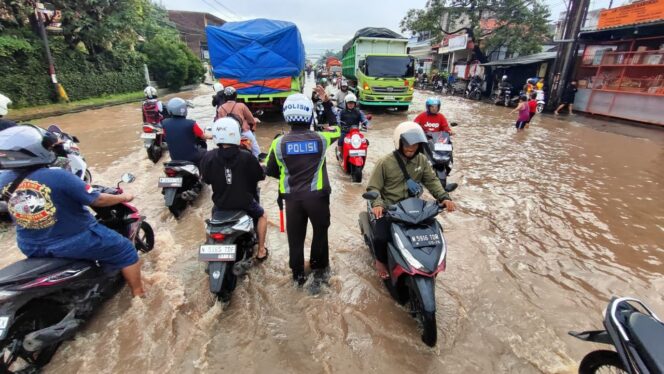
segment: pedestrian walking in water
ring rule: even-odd
[[[528,102],[529,114],[529,119],[527,125],[526,123],[526,128],[528,128],[530,123],[536,114],[537,112],[537,93],[535,92],[530,93],[530,98]]]
[[[572,80],[565,90],[561,103],[554,113],[555,115],[559,115],[559,111],[565,106],[568,106],[568,110],[570,115],[574,114],[573,113],[573,105],[575,100],[575,96],[577,92],[577,80]]]
[[[516,124],[517,131],[522,131],[528,123],[530,119],[530,114],[529,107],[527,101],[527,97],[523,94],[519,99],[519,104],[515,109],[510,112],[510,114],[518,112],[518,116]]]

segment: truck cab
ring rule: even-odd
[[[361,105],[394,107],[400,110],[407,110],[412,100],[414,88],[415,64],[414,59],[407,55],[371,54],[359,60],[358,67],[356,72],[357,82],[358,99]]]

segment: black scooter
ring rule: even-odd
[[[176,218],[179,218],[187,205],[192,203],[201,193],[203,186],[200,177],[200,171],[194,163],[187,161],[179,161],[176,160],[164,163],[164,170],[166,177],[159,177],[158,187],[162,189],[162,195],[164,193],[165,205]]]
[[[392,240],[388,243],[388,268],[389,278],[384,282],[392,297],[401,304],[409,303],[411,312],[421,325],[423,342],[429,346],[434,346],[437,340],[435,289],[435,282],[437,274],[445,270],[447,249],[442,227],[435,217],[443,210],[436,202],[425,201],[415,196],[388,208],[385,213],[391,223],[390,231]],[[374,230],[376,218],[369,203],[379,197],[377,192],[368,192],[363,194],[363,198],[367,200],[367,210],[359,215],[359,226],[365,241],[373,256]]]
[[[0,359],[0,373],[36,373],[49,362],[62,342],[73,337],[103,302],[113,296],[125,283],[120,271],[106,272],[95,262],[57,258],[30,258],[19,261],[0,270],[0,348],[2,352]],[[138,251],[149,252],[154,247],[154,234],[151,227],[130,203],[122,203],[111,207],[95,208],[97,221],[131,240]],[[101,192],[117,194],[123,193],[119,182],[116,188],[92,186]],[[124,174],[122,181],[128,183],[135,179],[131,174]]]
[[[644,373],[664,373],[664,323],[642,301],[632,298],[619,298],[613,297],[609,303],[604,314],[604,330],[577,332],[570,332],[569,334],[581,340],[597,343],[613,345],[616,350],[597,350],[589,353],[582,360],[579,367],[579,374],[594,373],[616,370],[631,374]]]

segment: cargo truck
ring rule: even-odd
[[[407,54],[407,40],[400,35],[388,29],[382,28],[365,28],[358,31],[352,39],[344,45],[342,52],[343,56],[342,64],[343,68],[343,75],[356,88],[359,103],[363,106],[373,106],[392,107],[403,111],[407,110],[412,100],[414,90],[415,62],[413,58]]]
[[[301,93],[304,87],[305,51],[299,30],[292,22],[264,19],[255,19],[241,22],[228,22],[221,26],[207,26],[206,31],[211,64],[214,76],[225,87],[235,87],[238,93],[238,101],[246,103],[252,111],[262,110],[267,111],[281,111],[286,98],[293,93]]]

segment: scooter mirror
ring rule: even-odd
[[[80,143],[80,141],[76,136],[72,136],[72,141],[75,143]]]
[[[189,108],[193,108],[195,107],[194,103],[190,100],[186,100],[187,107]]]
[[[366,116],[367,120],[371,121],[373,117],[371,116],[373,115],[369,114],[367,115]]]
[[[449,125],[452,127],[454,127],[458,126],[458,123],[454,122],[453,122]]]
[[[264,113],[264,111],[262,110],[258,110],[253,114],[256,116],[262,116]]]
[[[122,182],[126,183],[130,183],[134,182],[136,178],[135,177],[133,174],[129,173],[124,173],[121,178]]]
[[[263,152],[258,155],[258,161],[260,162],[264,162],[267,158],[268,154]]]
[[[374,191],[369,191],[371,192],[366,192],[362,195],[363,199],[367,200],[371,200],[371,201],[375,200],[379,197],[379,193]]]

